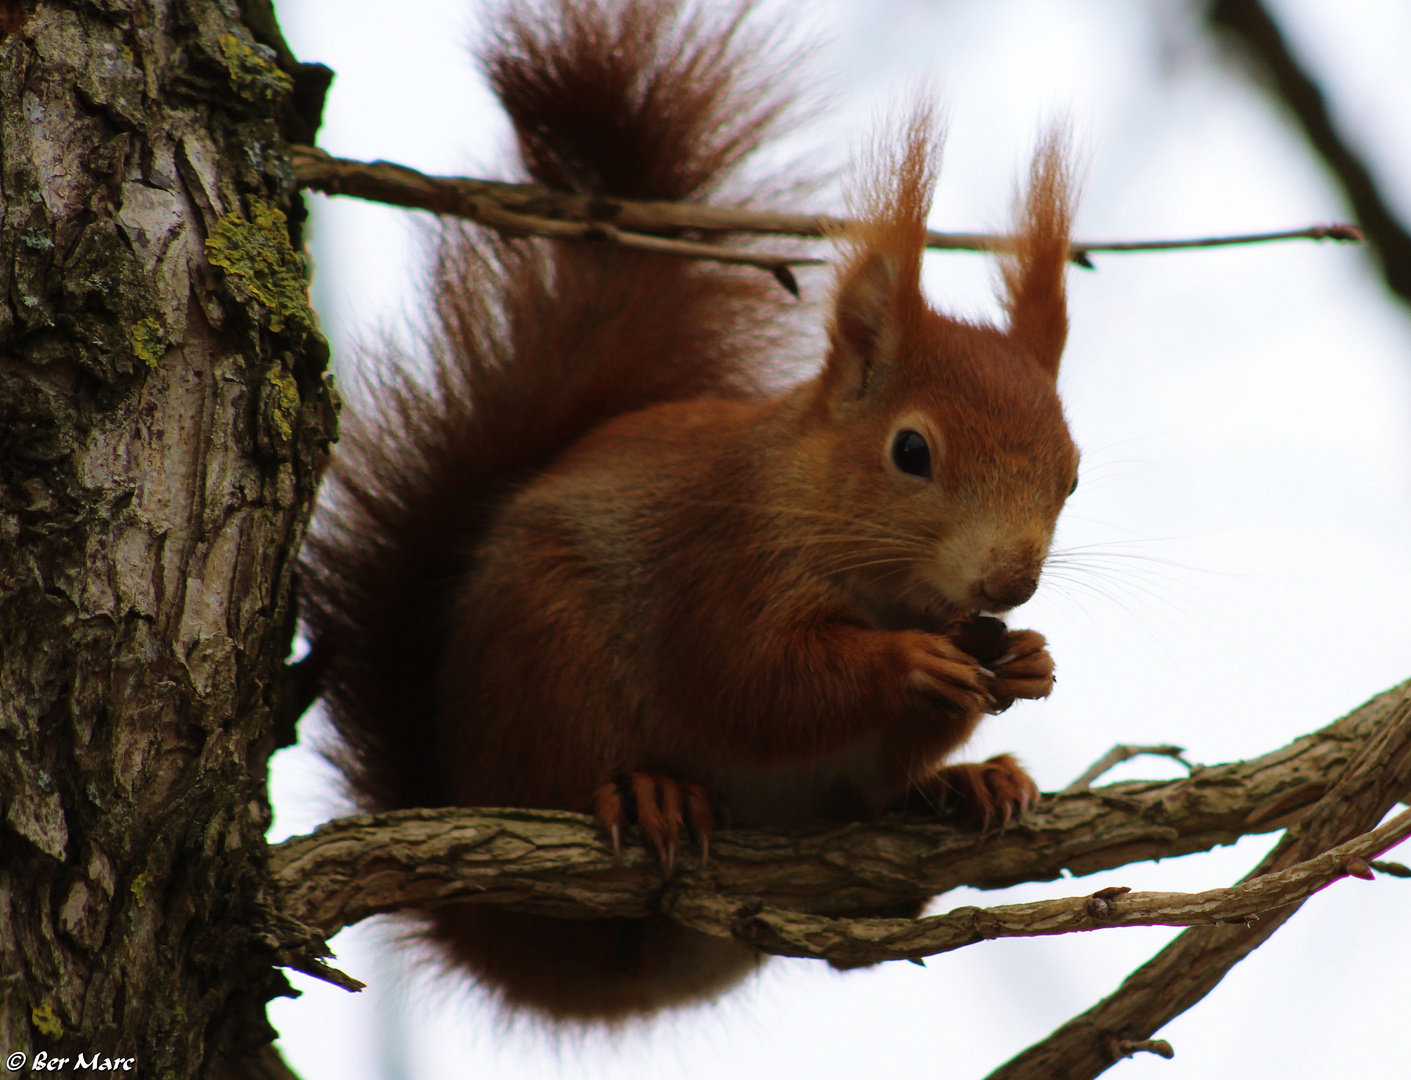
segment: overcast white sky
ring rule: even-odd
[[[1088,554],[1081,576],[1052,576],[1010,622],[1043,630],[1058,664],[1061,684],[1048,702],[1023,703],[983,726],[969,755],[1015,750],[1046,789],[1061,787],[1115,743],[1177,743],[1207,764],[1259,754],[1320,726],[1411,674],[1411,316],[1386,297],[1365,251],[1305,243],[1200,252],[1099,257],[1097,273],[1071,273],[1072,330],[1060,385],[1084,459],[1081,485],[1061,523],[1058,547]],[[794,0],[788,17],[822,39],[818,60],[837,99],[831,122],[808,136],[841,163],[891,96],[929,76],[946,104],[950,128],[934,227],[1001,227],[1035,134],[1044,119],[1067,111],[1090,165],[1076,232],[1081,238],[1146,238],[1276,229],[1347,218],[1340,196],[1289,122],[1247,83],[1218,65],[1187,6],[1174,0]],[[720,1004],[620,1035],[558,1039],[498,1020],[478,993],[408,964],[414,952],[385,927],[359,926],[332,940],[343,968],[373,985],[357,997],[295,975],[305,997],[271,1007],[285,1053],[304,1080],[409,1080],[433,1077],[817,1078],[886,1075],[978,1078],[1112,989],[1176,932],[1146,929],[988,943],[929,961],[839,975],[812,961],[779,961]],[[1411,966],[1411,883],[1343,881],[1317,897],[1202,1003],[1163,1030],[1178,1057],[1123,1062],[1113,1075],[1136,1078],[1405,1076],[1404,1024]],[[279,15],[296,54],[336,70],[320,144],[337,155],[394,160],[430,171],[492,176],[507,131],[466,58],[477,9],[461,1],[401,0],[395,11],[367,0],[280,0]],[[1410,6],[1396,0],[1277,0],[1275,9],[1404,216],[1411,218]],[[340,364],[386,329],[409,336],[418,316],[417,217],[402,211],[314,196],[315,299]],[[939,909],[1090,892],[1105,885],[1191,890],[1231,884],[1275,839],[1258,836],[1210,854],[985,895],[964,889],[937,901]],[[340,810],[326,771],[303,743],[274,760],[275,838],[306,830]],[[994,314],[992,267],[974,254],[931,254],[926,279],[936,305],[963,315]],[[1173,763],[1141,759],[1111,777],[1173,776]],[[827,277],[803,278],[816,297]]]

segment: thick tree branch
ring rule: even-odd
[[[1356,215],[1361,229],[1379,257],[1387,285],[1406,302],[1411,304],[1411,236],[1389,206],[1370,171],[1333,122],[1321,89],[1298,61],[1273,18],[1259,0],[1214,0],[1207,13],[1212,25],[1233,35],[1268,73],[1270,89],[1293,113],[1310,143],[1334,173]]]
[[[1228,923],[1253,923],[1268,912],[1297,904],[1342,876],[1373,877],[1368,861],[1411,836],[1411,809],[1376,829],[1287,869],[1252,878],[1239,885],[1192,894],[1105,889],[1092,895],[986,908],[962,907],[943,915],[919,919],[837,918],[802,914],[709,893],[685,893],[669,909],[680,922],[716,936],[736,938],[771,954],[828,959],[856,965],[926,957],[994,938],[1046,936],[1121,926],[1210,926]]]
[[[933,823],[898,818],[817,830],[726,830],[715,837],[709,864],[685,859],[669,884],[643,847],[630,843],[622,859],[615,859],[605,836],[587,816],[555,811],[442,809],[340,819],[271,849],[271,870],[283,891],[283,910],[326,936],[373,914],[470,900],[561,916],[644,915],[660,910],[667,889],[759,898],[800,913],[838,914],[919,899],[962,885],[990,888],[1091,872],[1133,862],[1209,849],[1244,835],[1286,827],[1326,794],[1328,787],[1373,736],[1411,705],[1411,681],[1375,698],[1337,722],[1260,758],[1199,769],[1181,780],[1134,782],[1048,796],[1024,819],[999,833],[976,835]]]
[[[993,1072],[988,1080],[1035,1080],[1057,1076],[1078,1080],[1098,1076],[1121,1056],[1113,1049],[1122,1043],[1143,1041],[1209,993],[1235,964],[1262,943],[1299,908],[1297,904],[1274,911],[1251,926],[1202,927],[1188,930],[1132,975],[1110,996]],[[1291,830],[1246,880],[1272,874],[1305,861],[1374,826],[1387,811],[1411,791],[1411,697],[1406,684],[1391,693],[1400,696],[1333,786],[1306,818]]]
[[[813,256],[765,253],[674,236],[683,230],[822,239],[846,229],[848,221],[834,216],[768,212],[697,204],[617,200],[555,192],[541,186],[462,178],[429,176],[407,167],[383,161],[367,162],[336,158],[314,147],[293,147],[293,168],[298,181],[307,188],[469,219],[507,233],[598,240],[707,260],[752,265],[773,271],[794,292],[787,267],[827,261]],[[1354,226],[1335,224],[1280,232],[1180,240],[1113,242],[1077,241],[1071,245],[1072,260],[1088,267],[1091,253],[1144,251],[1217,246],[1303,238],[1359,241],[1362,237]],[[927,238],[928,247],[948,250],[1005,251],[1012,239],[1000,234],[930,232]]]

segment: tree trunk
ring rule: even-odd
[[[183,1077],[214,1072],[222,1055],[239,1060],[271,1039],[263,1004],[288,986],[272,965],[282,941],[270,899],[264,846],[266,759],[290,727],[276,722],[293,620],[291,573],[335,411],[324,373],[327,351],[308,306],[287,140],[311,140],[329,73],[293,62],[265,3],[224,0],[106,0],[0,3],[0,565],[0,1050],[72,1074],[95,1056],[134,1059],[132,1075]]]

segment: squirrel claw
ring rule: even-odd
[[[995,677],[992,690],[998,702],[1006,706],[1017,698],[1036,699],[1046,697],[1051,693],[1054,683],[1054,663],[1046,648],[1046,641],[1042,635],[1034,631],[1009,631],[1009,650],[1007,656],[994,664]]]
[[[635,822],[667,874],[674,868],[683,833],[688,832],[699,848],[703,862],[709,856],[709,837],[716,827],[706,791],[698,784],[680,781],[660,773],[634,770],[614,781],[601,785],[594,794],[594,815],[611,833],[615,855],[620,857],[622,827],[625,822]]]
[[[614,857],[621,858],[621,832],[623,816],[623,804],[622,795],[618,785],[614,782],[601,785],[594,793],[593,806],[593,816],[610,831]]]
[[[1038,787],[1012,755],[1002,753],[981,763],[967,763],[942,767],[919,783],[908,801],[908,809],[914,809],[919,801],[934,809],[948,808],[955,811],[966,827],[987,831],[996,823],[1002,828],[1037,804],[1040,794]]]

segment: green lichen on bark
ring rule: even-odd
[[[42,1035],[51,1039],[58,1039],[63,1033],[63,1027],[51,1004],[46,1003],[32,1009],[31,1018],[35,1028]]]
[[[263,323],[274,333],[288,333],[300,339],[314,328],[313,315],[308,303],[306,262],[290,246],[287,220],[283,212],[256,196],[251,196],[249,220],[233,212],[220,219],[205,245],[209,262],[226,270],[228,286],[240,301],[256,301],[263,310]]]
[[[165,352],[167,341],[167,334],[161,324],[155,318],[147,317],[134,324],[129,332],[129,336],[134,355],[150,367],[155,367]]]
[[[268,369],[260,389],[257,444],[261,452],[267,456],[282,461],[288,459],[291,447],[301,421],[302,402],[297,381],[282,364],[274,364]]]
[[[273,368],[267,375],[267,381],[274,389],[270,413],[271,421],[279,438],[286,441],[292,438],[294,431],[294,424],[300,404],[297,385],[292,377],[278,368]]]
[[[248,44],[231,32],[219,36],[220,47],[228,68],[232,87],[246,100],[256,104],[270,104],[284,100],[293,89],[293,81],[273,63],[273,50],[263,46]],[[268,58],[262,52],[271,54]]]

